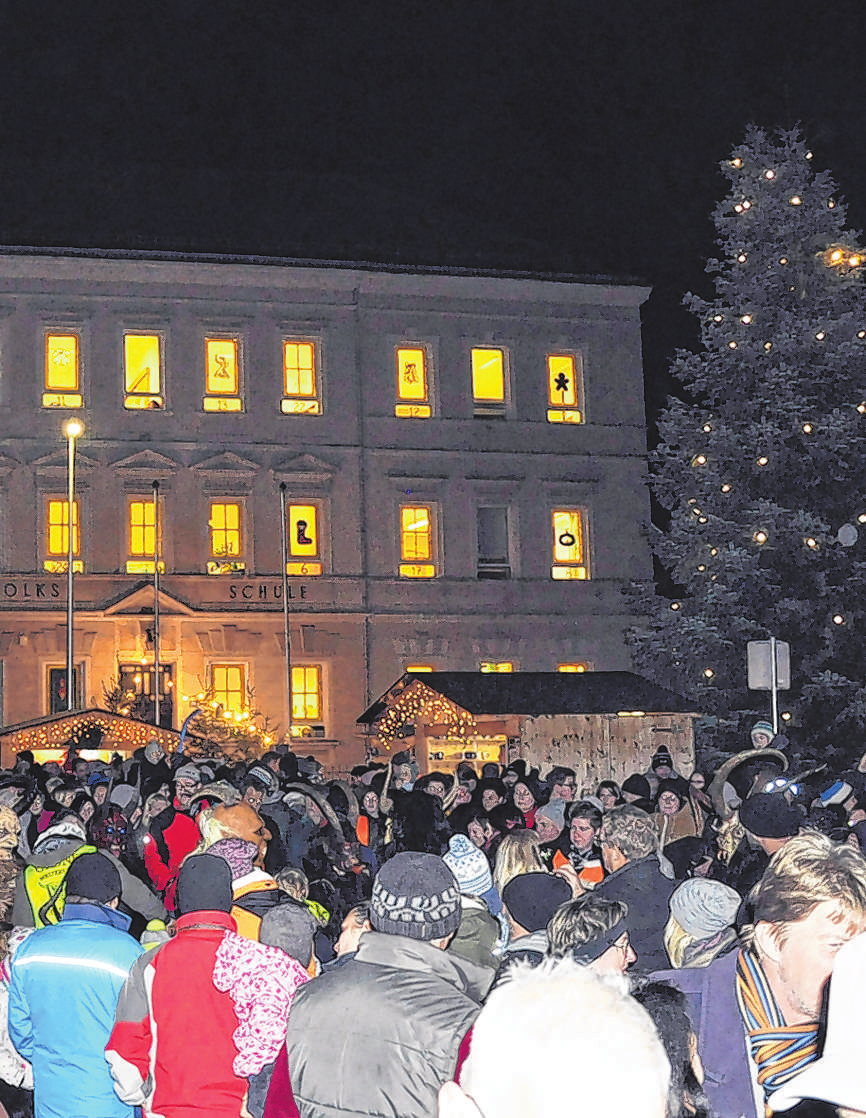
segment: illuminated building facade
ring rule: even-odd
[[[241,718],[250,703],[285,727],[290,669],[294,734],[330,767],[347,768],[365,755],[355,719],[405,670],[627,670],[625,583],[651,572],[642,526],[649,522],[639,312],[647,288],[610,282],[311,265],[281,261],[7,250],[0,258],[0,654],[3,725],[65,709],[66,580],[71,526],[74,582],[74,706],[100,706],[111,680],[153,697],[158,656],[161,725],[177,728],[204,692]],[[84,424],[75,449],[75,497],[69,510],[64,422],[72,415]],[[285,655],[282,565],[286,553],[291,657]]]

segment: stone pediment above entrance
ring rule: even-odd
[[[303,454],[281,460],[273,465],[273,472],[277,481],[292,484],[298,483],[325,486],[330,484],[337,472],[337,467],[311,454]]]
[[[103,611],[105,616],[153,614],[154,592],[152,584],[146,583],[137,585],[109,604]],[[161,615],[172,616],[194,616],[196,611],[187,604],[160,589],[159,594],[159,611]]]

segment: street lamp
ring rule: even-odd
[[[74,513],[74,468],[76,439],[83,434],[83,424],[77,419],[66,420],[63,426],[63,433],[67,440],[67,621],[66,674],[67,710],[73,711],[73,629],[74,607],[73,582],[74,552],[74,531],[77,522]]]

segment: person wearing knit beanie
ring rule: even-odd
[[[119,873],[111,861],[100,853],[87,853],[81,855],[72,862],[66,874],[66,899],[77,898],[83,901],[106,905],[119,898],[121,891],[121,882]]]
[[[805,817],[798,807],[788,802],[784,795],[778,792],[770,793],[755,793],[741,804],[739,810],[739,819],[741,824],[767,854],[772,855],[792,837],[798,834],[805,821]]]
[[[216,911],[229,913],[232,907],[232,888],[231,871],[227,861],[220,857],[208,853],[189,856],[182,865],[178,879],[177,894],[178,912],[183,915],[196,911]]]
[[[454,874],[442,858],[432,854],[404,852],[394,856],[381,867],[374,881],[371,902],[371,923],[374,930],[421,940],[431,941],[446,938],[456,931],[460,923],[461,907],[460,892]]]
[[[453,872],[460,888],[462,913],[459,927],[449,947],[449,951],[495,970],[497,963],[493,948],[507,941],[507,929],[499,895],[493,884],[489,862],[484,854],[467,836],[457,833],[449,841],[449,850],[443,856],[443,860]]]
[[[738,891],[720,881],[701,877],[684,880],[675,890],[669,900],[670,915],[664,931],[664,946],[674,968],[707,966],[714,958],[730,949],[736,941],[736,933],[733,926],[742,900]]]

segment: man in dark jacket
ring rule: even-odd
[[[461,1041],[475,1020],[493,973],[444,950],[458,927],[461,914],[460,894],[454,875],[439,856],[405,851],[384,864],[375,879],[371,904],[372,930],[362,937],[356,956],[343,966],[327,971],[300,991],[293,1004],[287,1035],[288,1060],[295,1099],[302,1118],[396,1114],[404,1118],[428,1118],[436,1112],[437,1091],[453,1074]]]
[[[638,956],[635,969],[645,973],[665,967],[668,963],[663,941],[663,931],[669,915],[669,899],[677,882],[663,874],[657,855],[658,836],[653,819],[637,808],[627,805],[613,809],[604,816],[600,834],[603,860],[609,875],[597,887],[596,892],[605,898],[624,901],[628,906],[630,942]]]

